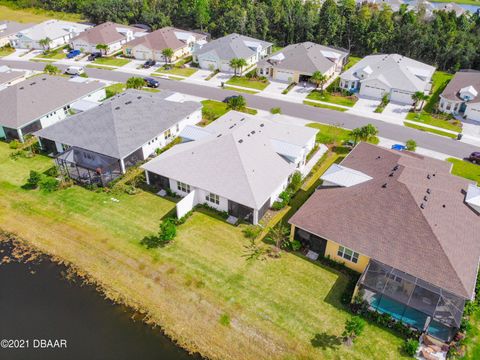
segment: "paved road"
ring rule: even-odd
[[[246,99],[249,107],[270,111],[272,107],[280,107],[283,114],[302,118],[310,121],[342,126],[351,129],[371,123],[378,128],[380,136],[404,143],[407,139],[414,139],[420,147],[462,158],[479,149],[478,147],[447,138],[434,135],[414,129],[400,126],[374,119],[336,111],[308,106],[279,99],[274,99],[248,94],[242,94]],[[236,92],[212,87],[177,81],[157,78],[161,88],[196,96],[218,100],[222,100],[227,96]],[[116,71],[88,68],[87,73],[91,77],[113,81],[124,82],[133,75]],[[12,61],[0,60],[0,65],[7,65],[14,68],[20,68],[36,70],[43,70],[45,63],[37,63],[26,61]],[[60,64],[59,68],[64,69]]]

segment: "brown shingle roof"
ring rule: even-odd
[[[442,93],[441,96],[447,99],[455,101],[463,101],[459,96],[459,91],[463,88],[470,86],[474,87],[479,94],[473,99],[469,102],[476,102],[480,101],[480,71],[470,70],[466,70],[457,72],[453,78],[448,84]]]
[[[170,48],[175,51],[184,47],[188,45],[185,42],[180,40],[176,37],[175,32],[191,33],[195,38],[200,39],[207,36],[200,34],[179,29],[172,27],[164,27],[148,34],[145,36],[138,38],[127,43],[126,46],[131,47],[142,45],[150,49],[160,51],[166,48]]]
[[[130,29],[133,33],[138,32],[144,32],[144,30],[136,28],[130,27],[126,25],[119,24],[111,22],[106,22],[101,24],[87,30],[83,32],[75,38],[73,40],[81,39],[91,44],[109,44],[117,42],[125,39],[125,35],[116,30],[120,28],[123,29]]]
[[[322,237],[336,242],[367,256],[436,285],[465,298],[473,296],[480,253],[480,217],[464,202],[467,186],[471,182],[449,174],[450,164],[445,162],[409,153],[400,153],[361,143],[342,161],[342,165],[365,173],[374,179],[346,188],[326,188],[316,191],[290,220],[292,224]]]

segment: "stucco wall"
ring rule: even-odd
[[[364,271],[370,260],[370,258],[359,253],[358,263],[354,263],[343,258],[338,256],[337,253],[340,245],[332,241],[327,241],[326,251],[325,252],[325,256],[329,256],[331,259],[344,264],[349,268],[360,273]],[[355,251],[354,249],[351,250]]]

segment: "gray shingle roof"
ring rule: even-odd
[[[383,263],[415,276],[464,298],[469,298],[473,295],[480,254],[480,216],[465,203],[465,192],[471,182],[450,174],[450,163],[409,153],[396,152],[361,142],[340,164],[374,178],[354,186],[341,188],[325,188],[316,191],[291,219],[290,223],[324,238],[333,241]]]
[[[59,76],[52,76],[41,74],[30,78],[8,87],[0,91],[0,125],[12,128],[20,128],[41,117],[49,113],[89,94],[101,88],[105,85],[99,81],[79,82],[74,82],[67,78]]]
[[[206,190],[254,209],[259,209],[271,195],[287,178],[295,169],[295,164],[288,162],[276,152],[272,144],[271,139],[285,140],[299,132],[309,131],[310,138],[316,134],[316,130],[299,126],[278,124],[271,121],[260,119],[236,112],[231,111],[221,118],[212,123],[213,127],[206,127],[214,133],[195,141],[179,144],[142,166],[147,170],[191,185]]]
[[[0,21],[0,38],[2,38],[13,35],[20,31],[24,30],[35,25],[36,24],[30,23],[22,23],[11,21]]]
[[[119,159],[127,156],[164,131],[201,108],[201,104],[193,101],[188,101],[180,103],[164,99],[172,93],[164,91],[156,93],[134,90],[127,90],[126,92],[109,99],[97,107],[73,116],[35,133],[38,136]]]
[[[6,71],[0,71],[0,85],[5,84],[17,79],[24,77],[26,73],[26,71],[16,71],[8,70]]]
[[[336,64],[325,55],[329,52],[334,53],[341,59],[348,55],[347,51],[337,49],[321,45],[311,42],[304,42],[302,43],[294,44],[290,45],[261,61],[258,66],[260,67],[265,65],[270,64],[274,67],[279,69],[297,71],[301,73],[311,74],[317,71],[324,73]],[[284,59],[279,61],[274,60],[271,58],[280,54],[284,55]]]
[[[61,37],[69,35],[71,32],[74,35],[81,33],[92,26],[73,22],[51,19],[35,25],[24,30],[20,31],[20,34],[25,36],[33,40],[38,41],[47,37],[53,40],[57,39]]]
[[[466,70],[457,72],[453,78],[448,84],[445,88],[441,95],[443,97],[455,101],[464,101],[459,96],[459,91],[465,87],[472,86],[478,93],[475,98],[470,100],[470,102],[476,102],[480,101],[480,71],[470,70]]]
[[[149,49],[159,51],[163,50],[166,48],[170,48],[175,51],[184,47],[187,46],[186,42],[182,40],[177,37],[176,33],[185,33],[194,36],[197,40],[206,38],[206,35],[201,34],[180,29],[172,27],[164,27],[148,34],[128,42],[125,46],[132,48],[136,46],[140,45],[144,46]]]
[[[195,55],[202,55],[213,51],[220,59],[226,60],[230,60],[234,58],[248,58],[254,55],[256,52],[247,46],[248,43],[259,43],[264,49],[272,45],[271,43],[246,36],[234,33],[214,40],[202,46],[201,48],[194,51]]]
[[[71,40],[73,41],[80,39],[85,41],[91,44],[111,44],[125,39],[126,35],[118,31],[118,29],[126,29],[131,31],[134,33],[145,32],[145,30],[111,22],[105,22],[87,30],[83,32],[79,35]]]

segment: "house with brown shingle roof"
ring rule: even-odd
[[[454,176],[450,172],[451,164],[412,153],[389,150],[365,143],[359,143],[340,164],[334,165],[322,176],[323,184],[291,218],[292,236],[303,243],[309,250],[309,257],[322,256],[331,258],[362,274],[357,284],[356,293],[360,295],[370,308],[389,315],[421,331],[426,329],[429,334],[443,341],[449,341],[460,327],[465,301],[473,298],[480,255],[480,216],[472,201],[480,189],[470,181]]]
[[[462,70],[457,72],[453,78],[448,84],[440,96],[439,109],[440,111],[457,115],[463,116],[468,119],[480,122],[480,71],[472,70]]]
[[[125,56],[132,57],[141,60],[148,60],[165,61],[162,51],[167,48],[173,49],[173,55],[170,61],[175,61],[185,56],[190,56],[196,44],[206,43],[207,35],[195,32],[187,31],[172,27],[164,27],[139,38],[129,42],[123,46],[123,52]]]
[[[139,37],[146,35],[146,31],[142,29],[137,28],[111,22],[105,22],[81,33],[76,37],[72,39],[70,44],[73,49],[88,53],[100,51],[95,47],[100,44],[109,46],[105,54],[111,54],[121,50],[122,45]]]

